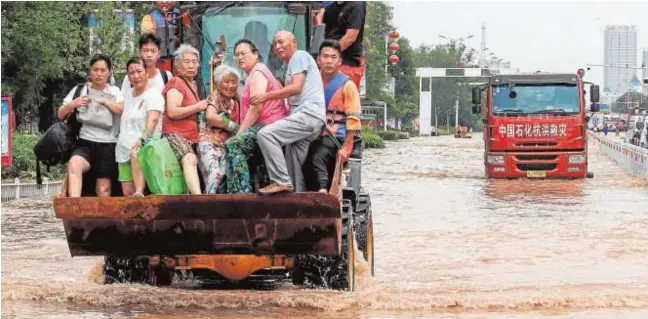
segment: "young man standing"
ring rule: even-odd
[[[150,86],[162,92],[169,79],[173,76],[170,72],[158,69],[156,63],[160,57],[160,48],[161,40],[156,35],[149,33],[145,34],[142,34],[139,40],[139,50],[141,58],[145,61],[147,74],[149,79]],[[127,76],[123,80],[121,91],[124,96],[130,96],[132,93],[132,89],[131,84]]]
[[[259,190],[259,194],[266,195],[296,190],[300,192],[306,189],[303,177],[302,166],[307,156],[310,143],[320,134],[325,124],[325,103],[320,72],[314,59],[307,51],[298,50],[295,36],[287,31],[279,31],[275,36],[273,42],[273,48],[278,59],[287,64],[286,77],[286,86],[282,89],[255,96],[250,99],[250,104],[255,105],[271,100],[288,98],[291,114],[284,118],[264,127],[258,132],[257,139],[266,163],[271,184]],[[282,150],[284,144],[286,148],[285,158]]]
[[[357,87],[349,77],[340,71],[342,64],[342,48],[337,40],[325,40],[320,47],[318,58],[324,89],[327,118],[327,126],[321,136],[311,144],[305,167],[309,182],[309,188],[316,189],[320,192],[328,192],[336,162],[336,155],[344,161],[348,160],[353,147],[353,140],[355,135],[361,128],[360,118],[361,114],[361,105],[359,93]]]
[[[323,23],[325,23],[325,38],[330,39],[339,40],[342,51],[342,65],[340,71],[351,77],[356,87],[360,87],[360,82],[364,72],[363,49],[362,45],[366,12],[366,1],[331,1],[325,8],[323,18]]]

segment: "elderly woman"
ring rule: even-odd
[[[58,118],[62,120],[67,118],[71,113],[76,112],[76,116],[81,124],[78,140],[68,163],[68,197],[80,197],[82,192],[83,174],[89,171],[96,180],[96,194],[100,197],[111,197],[111,180],[117,179],[117,164],[115,160],[115,148],[120,125],[119,120],[123,110],[124,99],[119,89],[107,83],[113,69],[110,58],[102,54],[97,54],[92,57],[89,67],[90,83],[80,87],[79,98],[73,99],[79,87],[75,87],[63,100],[63,104],[58,110]]]
[[[225,147],[225,142],[240,126],[230,119],[231,110],[238,109],[238,104],[234,99],[237,94],[239,75],[235,69],[226,65],[219,65],[214,72],[214,79],[215,89],[209,97],[207,101],[208,106],[206,112],[201,112],[198,118],[199,132],[197,153],[199,158],[199,166],[205,185],[205,194],[216,194],[219,185],[226,170]]]
[[[162,93],[166,100],[166,110],[163,117],[162,135],[167,139],[181,164],[188,189],[191,194],[201,194],[200,183],[198,173],[195,147],[198,141],[198,131],[197,114],[207,109],[207,101],[199,99],[195,78],[199,71],[199,52],[189,45],[183,44],[174,52],[174,60],[177,70],[177,76],[169,80]]]
[[[234,49],[234,55],[239,68],[245,72],[247,77],[240,100],[240,107],[234,110],[231,118],[241,126],[235,136],[226,141],[227,171],[227,189],[230,194],[245,193],[253,193],[247,161],[257,148],[257,133],[261,128],[278,120],[289,114],[284,100],[274,100],[255,105],[250,105],[250,97],[280,89],[281,85],[265,64],[261,62],[258,49],[252,41],[244,39],[236,43]]]
[[[151,85],[147,73],[147,65],[141,57],[136,57],[129,60],[126,66],[128,80],[133,88],[128,90],[125,96],[125,103],[121,120],[120,133],[115,150],[119,173],[118,179],[121,183],[124,196],[143,196],[146,185],[144,176],[140,169],[136,155],[142,145],[142,141],[151,138],[157,138],[161,137],[162,123],[159,119],[161,114],[164,110],[165,102],[159,90]]]

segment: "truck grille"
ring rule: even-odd
[[[517,168],[522,171],[550,171],[555,169],[557,165],[558,164],[552,163],[554,164],[516,164]]]
[[[557,159],[557,155],[540,155],[537,154],[533,155],[517,155],[516,157],[517,159],[522,161],[537,160],[555,160]]]
[[[557,145],[559,143],[553,142],[541,142],[531,143],[527,142],[529,143],[516,143],[515,145],[519,147],[553,147]]]

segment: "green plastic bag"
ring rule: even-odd
[[[186,194],[187,190],[182,168],[166,138],[161,138],[146,143],[137,154],[137,158],[148,187],[153,194],[160,195],[173,195]]]

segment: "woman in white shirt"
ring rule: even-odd
[[[121,121],[120,132],[115,151],[119,174],[118,180],[122,185],[124,196],[143,196],[146,185],[144,177],[138,164],[136,155],[142,145],[142,141],[152,138],[160,138],[162,126],[160,118],[165,106],[164,98],[159,90],[150,86],[147,74],[145,61],[140,57],[135,57],[127,62],[127,75],[133,89],[125,95],[125,102]]]
[[[120,125],[120,117],[123,110],[124,98],[119,88],[109,84],[108,80],[112,72],[112,63],[109,57],[103,54],[95,54],[90,61],[89,70],[90,83],[73,88],[63,100],[63,104],[58,110],[58,119],[65,120],[74,112],[76,120],[81,124],[78,134],[78,139],[67,166],[68,176],[67,180],[68,197],[81,197],[83,188],[83,177],[87,172],[95,181],[95,194],[100,197],[111,197],[112,182],[118,174],[117,166],[114,160],[116,143]],[[77,95],[77,89],[81,90]]]

